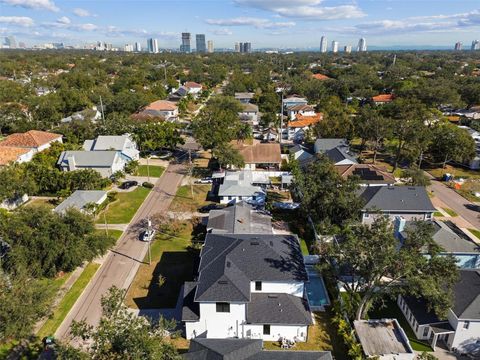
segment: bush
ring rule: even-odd
[[[149,182],[143,182],[142,186],[146,188],[151,189],[154,187],[154,184],[153,184]]]
[[[117,198],[118,192],[114,191],[112,191],[107,193],[107,198],[108,202],[112,202],[116,200]]]

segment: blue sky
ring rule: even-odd
[[[0,36],[15,35],[18,41],[24,41],[29,45],[46,42],[62,42],[81,45],[99,40],[110,42],[118,46],[139,41],[145,46],[147,37],[157,37],[161,48],[178,48],[180,41],[180,32],[206,33],[206,38],[214,41],[215,47],[232,47],[235,41],[251,41],[254,47],[307,48],[318,48],[320,37],[325,34],[329,41],[338,40],[341,46],[348,44],[355,46],[359,37],[365,37],[369,45],[381,46],[398,45],[415,45],[452,46],[457,41],[462,41],[467,48],[473,39],[480,39],[480,0],[212,0],[208,1],[174,0],[90,0],[86,1],[64,0],[0,0]]]

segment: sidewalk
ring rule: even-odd
[[[116,230],[125,231],[128,227],[129,224],[106,224],[108,225],[102,224],[95,224],[95,228],[97,229],[101,229]]]

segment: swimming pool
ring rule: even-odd
[[[322,277],[314,267],[307,265],[306,268],[309,277],[309,281],[306,285],[306,290],[311,310],[315,311],[324,310],[324,306],[330,305],[329,297]]]

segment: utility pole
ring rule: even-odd
[[[149,160],[150,156],[147,156],[147,172],[148,182],[150,182],[150,178],[149,165]]]
[[[194,199],[193,186],[192,179],[192,175],[193,169],[191,155],[191,149],[188,150],[189,160],[189,179],[190,183],[191,193],[192,200]]]
[[[148,242],[148,249],[149,261],[149,265],[151,265],[151,239],[149,239]],[[150,235],[151,227],[151,222],[150,218],[147,218],[147,230]]]
[[[103,123],[105,124],[104,110],[103,105],[102,98],[100,94],[100,101],[101,111]]]
[[[280,134],[279,141],[280,145],[282,144],[283,132],[283,107],[284,93],[282,88],[281,95],[281,104],[280,121]]]
[[[103,212],[104,220],[104,221],[106,233],[107,237],[109,235],[108,230],[108,225],[106,219],[105,211]]]

